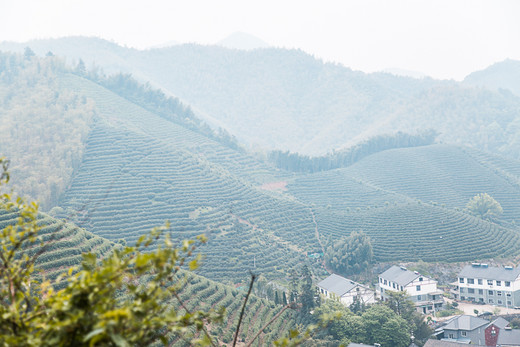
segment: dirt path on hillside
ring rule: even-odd
[[[324,258],[325,256],[325,248],[322,243],[321,241],[317,223],[316,220],[315,215],[312,209],[313,208],[309,208],[313,221],[315,228],[315,236],[321,248],[323,254],[322,263],[323,266],[326,271],[330,273],[328,274],[332,274],[333,272],[327,268],[326,263]]]

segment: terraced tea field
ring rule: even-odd
[[[305,176],[295,179],[286,187],[300,201],[311,205],[315,213],[318,231],[322,236],[322,240],[336,239],[355,230],[364,230],[372,237],[376,259],[380,261],[404,260],[445,261],[466,261],[519,254],[520,248],[520,233],[514,222],[520,221],[520,187],[516,182],[516,172],[520,172],[520,164],[473,150],[450,146],[437,145],[417,148],[390,150],[373,155],[349,167]],[[487,192],[498,200],[503,206],[505,223],[501,225],[481,220],[464,213],[463,209],[469,199],[480,192]]]
[[[42,213],[37,221],[42,228],[40,232],[46,245],[45,251],[37,258],[37,269],[42,270],[46,279],[53,280],[62,273],[66,273],[70,267],[79,265],[83,259],[81,254],[91,252],[96,253],[100,258],[112,251],[113,244],[107,240],[84,230],[70,223],[65,223]],[[176,278],[184,283],[179,294],[181,298],[189,310],[208,310],[212,308],[227,307],[223,325],[215,325],[211,327],[211,335],[218,338],[222,342],[230,341],[237,325],[239,312],[246,293],[188,272],[181,271]],[[248,307],[239,336],[241,340],[249,341],[260,328],[283,308],[267,300],[252,295],[248,302]],[[253,346],[258,346],[269,344],[273,341],[286,335],[290,329],[295,327],[292,310],[287,310],[259,338]],[[0,229],[15,223],[20,214],[0,209]],[[187,346],[186,342],[178,337],[172,336],[170,338],[173,346]],[[181,309],[178,301],[173,301],[169,304]],[[41,248],[38,247],[32,250],[31,254]]]
[[[190,273],[182,273],[178,279],[185,279],[187,284],[181,289],[180,296],[188,309],[193,311],[199,309],[206,310],[212,308],[226,307],[226,311],[223,325],[215,325],[210,327],[210,335],[219,339],[220,343],[230,343],[233,339],[233,334],[237,326],[239,315],[246,293],[243,291],[232,288]],[[251,295],[248,301],[240,331],[238,341],[249,342],[262,326],[274,317],[283,307],[265,299]],[[252,346],[259,346],[272,345],[273,341],[287,335],[290,329],[295,329],[294,311],[288,309],[263,332]],[[184,340],[171,335],[171,346],[188,346]]]
[[[420,259],[424,261],[445,261],[449,262],[466,261],[512,256],[520,253],[520,235],[518,231],[500,226],[468,215],[464,213],[432,205],[410,202],[412,203],[394,205],[348,212],[342,214],[321,210],[316,211],[316,218],[319,230],[323,238],[328,238],[336,239],[357,230],[363,230],[371,237],[374,249],[374,254],[377,261],[416,261]]]
[[[37,267],[42,270],[47,279],[52,280],[62,273],[66,272],[69,267],[79,265],[83,259],[81,254],[90,252],[95,253],[102,257],[111,251],[113,244],[107,240],[77,227],[73,224],[64,222],[51,217],[45,214],[40,214],[38,218],[38,223],[41,227],[40,234],[45,244],[45,252],[37,258]],[[19,214],[15,212],[0,209],[0,230],[9,225],[15,225]],[[41,248],[36,246],[33,251],[39,250]]]
[[[215,279],[243,279],[252,268],[271,277],[285,276],[285,271],[305,258],[305,252],[319,249],[311,214],[306,206],[281,195],[259,189],[260,183],[285,179],[289,174],[278,174],[272,169],[248,156],[223,146],[190,130],[152,114],[88,81],[80,80],[90,86],[89,95],[95,101],[98,117],[86,145],[83,161],[61,201],[61,205],[66,211],[63,217],[71,216],[78,225],[111,240],[123,238],[132,244],[143,233],[167,220],[171,221],[174,237],[180,240],[206,233],[210,240],[202,250],[206,257],[205,265],[199,274]]]
[[[357,178],[380,188],[427,202],[432,202],[452,208],[463,208],[472,197],[480,193],[487,193],[497,200],[504,208],[503,220],[520,223],[520,181],[516,182],[510,178],[519,178],[520,162],[511,159],[506,167],[500,158],[495,159],[495,164],[490,160],[491,156],[483,154],[479,157],[468,155],[468,151],[458,147],[445,145],[434,145],[421,147],[390,150],[375,154],[343,170],[345,175]],[[500,173],[497,164],[499,160],[504,165]],[[484,157],[488,159],[488,163],[484,162]],[[504,172],[511,177],[505,177]],[[471,153],[478,153],[472,149]]]

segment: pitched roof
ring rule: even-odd
[[[417,273],[410,271],[405,268],[394,265],[380,275],[383,278],[389,280],[398,284],[401,286],[405,286],[407,285],[416,279],[420,277],[426,277]]]
[[[318,283],[318,286],[322,288],[339,296],[343,296],[345,294],[349,292],[356,287],[360,285],[359,283],[353,281],[338,275],[332,274],[325,279]]]
[[[497,344],[497,345],[504,346],[520,346],[520,330],[518,329],[510,329],[512,330],[501,329],[498,335]]]
[[[474,265],[468,265],[463,268],[459,273],[459,277],[470,278],[476,278],[496,280],[507,281],[515,281],[519,277],[520,273],[520,268],[513,268],[507,269],[503,267],[494,267],[482,266],[482,264]]]
[[[463,344],[456,342],[447,341],[439,340],[434,340],[430,339],[425,343],[424,347],[459,347],[463,346]],[[486,347],[483,345],[472,345],[470,346],[479,347]]]
[[[442,328],[445,330],[462,330],[471,331],[490,323],[489,321],[482,318],[472,316],[468,315],[461,315],[448,320],[447,323]]]
[[[374,345],[359,344],[355,343],[351,343],[346,347],[373,347]]]
[[[498,319],[493,320],[490,324],[494,324],[496,326],[501,329],[503,329],[507,326],[509,325],[509,321],[501,317],[496,318]]]

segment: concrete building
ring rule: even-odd
[[[473,263],[464,267],[459,273],[455,291],[455,298],[464,301],[470,301],[507,307],[520,307],[520,268],[515,268],[510,266],[500,267],[491,267],[484,263]]]
[[[361,284],[343,277],[335,274],[333,274],[328,277],[317,284],[317,288],[319,293],[328,299],[335,299],[347,306],[353,304],[355,300],[359,300],[362,303],[367,304],[375,302],[375,292],[367,286]]]
[[[402,291],[406,292],[414,303],[418,311],[425,314],[435,310],[436,311],[442,309],[444,301],[442,295],[442,291],[437,290],[437,281],[422,275],[415,271],[408,270],[404,267],[394,265],[380,275],[378,280],[377,291],[383,301],[388,298],[387,291]]]

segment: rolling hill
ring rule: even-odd
[[[457,261],[505,256],[517,253],[519,249],[520,234],[516,225],[520,222],[520,188],[519,179],[520,162],[501,158],[470,149],[444,145],[434,145],[414,148],[403,148],[384,151],[370,156],[349,167],[309,175],[295,179],[287,186],[289,192],[301,201],[313,206],[319,233],[333,240],[356,230],[363,230],[371,236],[374,246],[374,254],[379,261],[389,261],[399,259],[433,261]],[[463,209],[470,198],[481,192],[486,192],[496,198],[504,208],[501,225],[481,220],[464,213]]]

